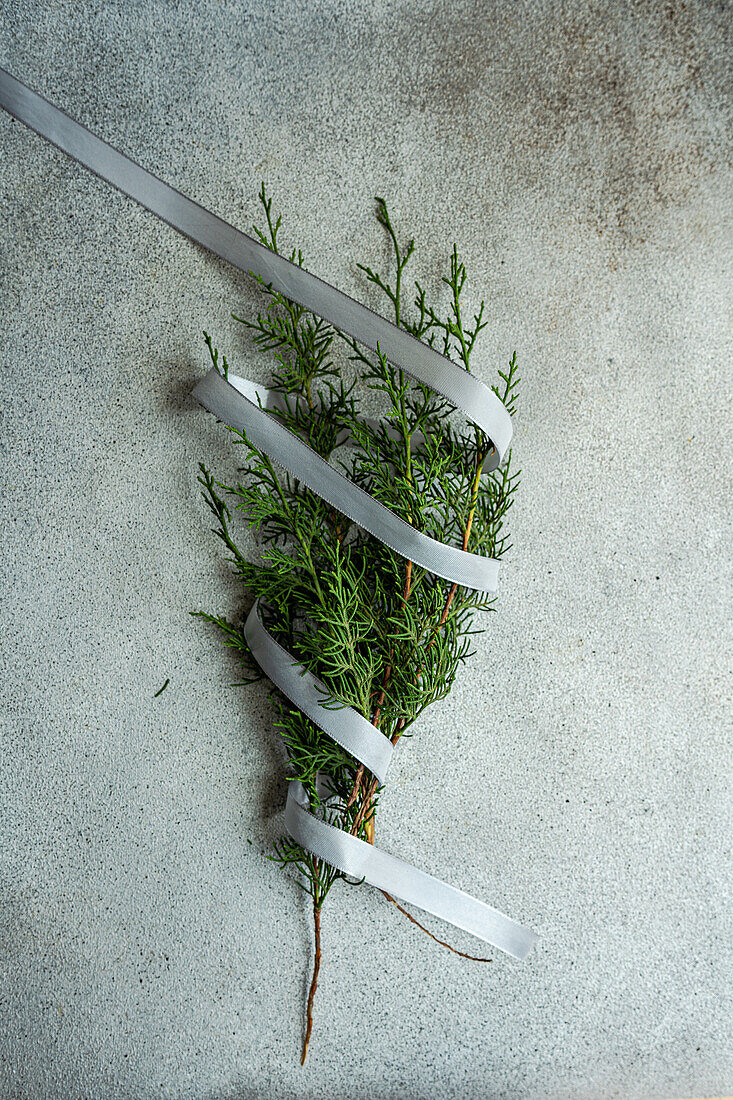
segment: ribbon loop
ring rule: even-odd
[[[231,377],[227,380],[213,368],[194,389],[193,394],[201,404],[226,424],[245,435],[259,449],[264,451],[318,495],[402,556],[441,577],[472,589],[494,592],[497,586],[498,561],[438,542],[410,525],[341,474],[302,440],[245,395],[253,389],[252,383]]]
[[[452,886],[360,839],[319,819],[310,812],[307,792],[300,782],[293,780],[289,785],[285,819],[286,829],[297,843],[347,875],[364,879],[373,886],[448,922],[520,960],[524,959],[538,938],[536,934],[495,909]]]
[[[392,742],[364,717],[350,707],[341,706],[333,710],[329,690],[290,655],[272,636],[262,622],[258,599],[247,617],[244,632],[254,658],[273,683],[321,729],[371,771],[382,784],[385,780],[393,749]]]

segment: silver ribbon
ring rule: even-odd
[[[253,655],[264,672],[283,693],[329,736],[368,768],[383,784],[393,751],[392,742],[370,722],[353,709],[342,705],[334,710],[335,701],[325,686],[300,664],[276,641],[265,627],[260,616],[259,601],[255,601],[245,623],[245,636]]]
[[[484,468],[493,469],[503,460],[512,436],[511,418],[495,393],[444,356],[348,296],[240,232],[136,164],[0,68],[0,106],[82,164],[190,238],[242,270],[261,278],[265,283],[383,356],[411,377],[443,395],[486,434],[495,448]],[[467,587],[493,591],[496,586],[497,562],[437,542],[416,530],[350,482],[269,414],[273,402],[269,393],[240,378],[226,380],[212,370],[193,391],[202,404],[268,454],[335,507],[400,554],[436,574]],[[523,959],[538,937],[509,918],[459,890],[325,822],[310,812],[307,792],[298,781],[289,786],[285,823],[291,837],[313,854],[343,871],[444,919],[517,958]],[[257,603],[246,620],[245,635],[256,659],[276,686],[327,734],[359,760],[382,782],[391,757],[392,743],[365,718],[346,706],[335,709],[326,687],[288,654],[263,626]]]
[[[290,781],[284,822],[290,835],[303,847],[349,875],[364,879],[373,886],[448,922],[520,960],[524,960],[538,938],[534,933],[485,903],[364,841],[319,819],[310,812],[307,792],[299,781]]]
[[[504,458],[512,436],[511,418],[497,395],[478,380],[422,342],[368,309],[362,304],[249,237],[205,209],[126,157],[5,71],[0,68],[0,106],[82,164],[190,238],[238,268],[259,277],[292,300],[331,323],[374,351],[380,349],[389,361],[445,397],[486,433],[496,449],[495,466]]]
[[[289,785],[284,825],[292,838],[308,851],[350,876],[364,879],[373,886],[441,918],[523,961],[537,939],[536,935],[499,911],[396,857],[316,817],[310,810],[307,792],[299,781],[293,779]],[[255,658],[273,683],[319,727],[373,772],[383,783],[393,750],[392,743],[372,724],[351,708],[342,706],[334,710],[335,701],[326,688],[301,665],[269,634],[260,617],[259,601],[256,601],[246,620],[245,635]]]
[[[193,394],[201,404],[227,425],[246,435],[252,444],[272,457],[318,495],[402,556],[435,574],[469,588],[494,592],[497,584],[498,561],[440,543],[411,526],[342,475],[305,443],[246,395],[252,392],[252,382],[229,375],[227,380],[213,368],[194,389]]]

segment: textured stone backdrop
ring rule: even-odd
[[[499,605],[453,691],[398,751],[380,822],[381,843],[529,923],[543,938],[525,965],[500,957],[484,968],[442,952],[371,891],[338,889],[324,912],[325,961],[308,1068],[297,1065],[311,932],[305,897],[265,856],[279,830],[286,783],[265,689],[230,690],[236,669],[214,635],[187,614],[194,607],[237,614],[242,598],[227,574],[195,482],[199,459],[227,473],[233,457],[226,435],[188,396],[207,364],[200,330],[210,330],[242,371],[265,381],[268,371],[229,316],[257,302],[247,280],[185,240],[8,117],[0,117],[2,731],[0,1089],[5,1098],[483,1098],[580,1100],[718,1095],[731,1090],[729,921],[721,904],[727,857],[727,611],[729,302],[731,9],[727,2],[493,3],[368,0],[71,3],[0,0],[0,63],[123,150],[235,224],[251,225],[262,178],[285,213],[285,240],[302,247],[311,269],[373,304],[354,261],[386,262],[386,242],[373,217],[373,195],[386,196],[401,232],[418,237],[417,273],[434,288],[455,239],[468,265],[472,300],[485,293],[490,321],[477,366],[487,383],[516,347],[525,379],[514,447],[525,473]]]

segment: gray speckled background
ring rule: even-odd
[[[262,177],[286,212],[286,240],[303,246],[310,268],[372,303],[354,261],[385,262],[386,244],[372,216],[372,195],[385,194],[399,226],[421,242],[417,271],[433,286],[454,238],[464,251],[474,295],[487,294],[490,323],[478,368],[488,382],[516,347],[525,379],[515,447],[525,473],[499,605],[455,689],[397,754],[379,828],[381,843],[501,907],[543,934],[529,961],[472,965],[435,947],[370,890],[336,892],[324,913],[325,959],[309,1066],[297,1065],[311,931],[304,897],[264,856],[280,828],[285,787],[265,689],[229,690],[236,669],[215,637],[187,614],[194,607],[237,613],[241,599],[223,565],[194,479],[199,458],[225,473],[232,459],[226,435],[187,396],[206,364],[200,331],[206,326],[251,377],[268,376],[228,314],[255,304],[249,283],[5,116],[0,117],[0,232],[2,303],[2,728],[0,1086],[4,1098],[483,1098],[581,1100],[717,1095],[731,1091],[729,921],[721,904],[727,875],[727,537],[731,471],[725,447],[730,355],[730,5],[726,3],[440,3],[376,0],[100,4],[1,1],[0,63],[118,146],[236,224],[250,225]]]

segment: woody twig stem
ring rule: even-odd
[[[476,469],[471,494],[471,505],[463,535],[462,546],[463,551],[467,550],[474,518],[482,470],[486,455],[480,450],[477,457]],[[449,591],[440,619],[429,643],[431,645],[435,634],[445,623],[451,605],[455,596],[458,585],[454,583]]]
[[[301,1065],[305,1065],[313,1024],[313,1010],[314,1000],[318,984],[318,980],[321,962],[321,929],[320,925],[321,913],[321,905],[316,895],[314,895],[313,909],[314,919],[315,951],[313,972],[307,1001],[306,1016],[306,1030],[301,1058]]]
[[[386,899],[394,905],[405,917],[439,945],[446,948],[453,953],[461,957],[471,961],[482,962],[492,962],[492,958],[474,956],[457,949],[447,942],[440,939],[431,932],[388,893],[383,890],[381,892]]]

